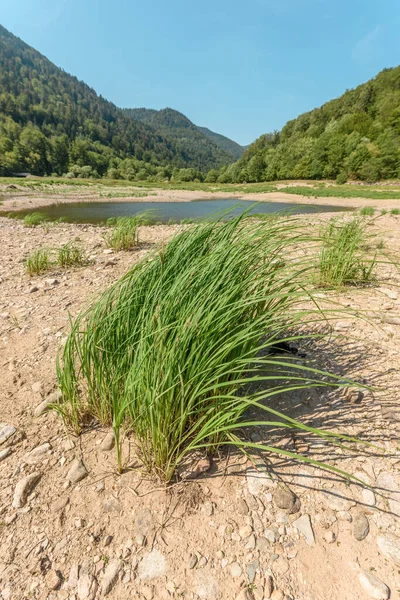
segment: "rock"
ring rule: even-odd
[[[33,416],[38,417],[45,413],[49,408],[49,403],[47,400],[43,400],[39,405],[37,405],[33,412]]]
[[[278,532],[273,529],[272,529],[269,528],[265,530],[264,535],[264,536],[270,543],[274,543],[278,541],[279,537]]]
[[[393,300],[395,300],[398,298],[398,294],[395,291],[388,288],[383,288],[381,287],[376,290],[386,295],[389,298]]]
[[[189,558],[188,564],[188,568],[190,569],[194,569],[196,567],[198,560],[198,558],[196,554],[191,554]]]
[[[193,590],[198,597],[205,600],[215,600],[218,596],[218,585],[216,580],[212,573],[209,569],[203,569],[195,571]]]
[[[115,432],[111,431],[107,433],[107,434],[102,441],[100,448],[103,451],[109,451],[113,449],[115,442],[115,438],[114,433]]]
[[[31,465],[37,464],[46,458],[48,454],[51,449],[51,445],[48,442],[36,447],[31,451],[23,456],[22,461],[28,464]]]
[[[256,560],[247,565],[246,570],[247,577],[250,585],[252,585],[254,582],[256,575],[257,571],[259,568],[259,562],[260,561]]]
[[[150,586],[146,585],[142,587],[141,592],[142,595],[145,600],[153,600],[154,596],[154,590],[153,586]]]
[[[249,525],[245,525],[239,529],[239,534],[242,539],[247,539],[253,532],[253,530],[251,526]]]
[[[372,490],[368,489],[363,489],[362,492],[362,499],[364,504],[368,506],[375,506],[376,502],[376,498],[374,493]]]
[[[275,503],[278,508],[286,510],[290,514],[294,514],[300,510],[300,502],[296,495],[288,488],[283,486],[278,486],[273,495],[273,499]]]
[[[115,583],[117,579],[118,575],[121,570],[123,566],[123,562],[118,559],[113,559],[107,566],[101,586],[101,591],[104,596],[108,595]]]
[[[237,510],[238,514],[243,515],[248,515],[249,513],[249,509],[247,504],[244,499],[239,499],[238,502],[237,506]]]
[[[114,536],[108,535],[104,538],[103,544],[105,548],[106,547],[108,546],[112,543],[113,537]]]
[[[250,590],[246,588],[242,590],[241,590],[238,595],[237,595],[235,600],[253,600],[254,598],[254,597]]]
[[[55,570],[49,570],[46,576],[46,585],[48,590],[52,591],[56,590],[60,587],[62,582],[62,578],[60,572]]]
[[[60,512],[68,505],[69,501],[69,497],[64,497],[55,501],[51,506],[51,511],[54,512]]]
[[[155,524],[153,516],[151,512],[148,508],[143,508],[138,510],[135,514],[134,522],[133,527],[133,531],[135,535],[142,535],[148,537],[153,532],[155,528]]]
[[[166,560],[164,556],[161,552],[155,549],[149,553],[145,554],[142,560],[138,566],[138,575],[141,580],[150,580],[165,575],[167,571],[167,564]]]
[[[272,600],[284,600],[284,593],[280,590],[275,590],[270,597],[271,599]]]
[[[209,517],[210,517],[213,515],[214,511],[214,504],[211,502],[205,502],[201,509],[204,514]]]
[[[390,596],[390,590],[388,586],[371,573],[363,570],[359,575],[359,579],[360,583],[366,592],[373,598],[377,600],[387,600]]]
[[[88,475],[88,471],[82,461],[78,459],[75,459],[72,464],[70,469],[67,475],[67,479],[70,483],[75,484],[82,480]]]
[[[19,508],[23,507],[26,503],[27,497],[35,485],[41,477],[41,473],[36,472],[32,474],[25,477],[18,482],[15,489],[12,505],[15,508]]]
[[[51,287],[52,287],[58,284],[60,282],[57,279],[53,278],[48,278],[50,279],[45,279],[45,284]]]
[[[326,542],[330,544],[335,542],[336,540],[336,536],[334,532],[329,530],[324,534],[324,538],[326,541]]]
[[[264,590],[264,597],[265,599],[269,599],[271,596],[273,592],[273,580],[271,575],[267,575],[265,579]]]
[[[361,541],[365,539],[368,534],[370,529],[369,524],[368,518],[363,513],[359,513],[356,517],[354,521],[353,528],[353,533],[356,540]]]
[[[186,470],[181,474],[181,480],[192,480],[197,478],[201,475],[209,471],[212,465],[210,457],[206,457],[199,460],[192,465]]]
[[[325,491],[322,492],[324,501],[331,510],[338,511],[349,511],[351,507],[355,505],[354,501],[343,497],[343,493],[339,489],[332,488],[329,492]]]
[[[78,584],[78,581],[80,572],[80,568],[78,564],[73,564],[71,567],[68,580],[66,583],[66,588],[71,589],[71,590],[76,588]]]
[[[238,563],[237,562],[233,562],[230,566],[230,571],[232,576],[236,578],[241,576],[242,574],[242,569]]]
[[[0,450],[0,462],[6,458],[11,453],[11,449],[10,447],[6,447],[8,448],[4,448],[1,452]]]
[[[265,489],[269,489],[275,487],[275,485],[269,474],[265,469],[265,465],[260,465],[260,469],[251,468],[247,469],[246,474],[246,478],[248,490],[251,495],[256,496],[260,495]]]
[[[121,512],[122,510],[122,506],[119,501],[115,498],[111,497],[112,498],[108,498],[103,501],[102,506],[104,512]]]
[[[77,587],[77,591],[79,600],[94,600],[98,589],[98,584],[96,579],[92,575],[85,571],[80,575],[78,580]]]
[[[0,430],[0,445],[2,444],[10,438],[16,433],[16,429],[14,426],[10,425],[6,425],[2,424],[3,426]]]
[[[379,549],[385,557],[396,565],[400,567],[400,537],[390,533],[385,535],[381,535],[377,537],[377,542]]]
[[[304,514],[293,522],[293,524],[304,537],[308,545],[313,546],[315,545],[315,539],[313,531],[310,517],[308,514]]]

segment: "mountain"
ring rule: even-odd
[[[199,175],[197,170],[206,170],[230,163],[235,159],[207,140],[196,130],[201,139],[198,144],[191,144],[189,152],[177,136],[166,136],[167,131],[131,118],[128,114],[103,98],[87,85],[57,67],[40,53],[0,26],[0,175],[26,171],[39,175],[55,173],[81,177],[94,175],[138,179],[170,177],[173,173],[178,177],[177,169],[183,169],[188,178]]]
[[[205,127],[197,126],[198,130],[217,145],[220,148],[229,154],[234,156],[236,160],[240,158],[244,153],[246,148],[240,145],[234,141],[222,135],[212,131]]]
[[[400,177],[400,67],[382,70],[376,77],[352,90],[348,90],[340,97],[327,103],[288,122],[280,132],[263,135],[252,144],[238,162],[230,166],[223,174],[224,181],[267,181],[283,179],[304,179],[337,178],[339,183],[351,178],[369,181]]]
[[[124,109],[124,113],[133,119],[150,126],[157,131],[169,139],[173,139],[182,154],[189,161],[194,164],[199,160],[209,169],[225,164],[229,164],[238,158],[237,152],[232,152],[212,137],[226,139],[226,141],[235,146],[239,146],[230,140],[212,132],[209,135],[204,132],[209,131],[198,127],[189,120],[186,116],[179,112],[170,108],[159,110],[140,108],[134,109]]]

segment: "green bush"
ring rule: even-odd
[[[347,183],[347,174],[344,172],[342,172],[338,174],[336,178],[336,182],[338,185],[342,185]]]
[[[169,482],[179,465],[194,451],[201,449],[212,455],[221,444],[243,447],[252,444],[241,439],[238,428],[255,425],[302,429],[333,440],[333,434],[312,429],[270,408],[264,402],[285,391],[328,385],[333,380],[300,363],[291,355],[287,357],[273,355],[277,340],[303,340],[306,323],[321,319],[319,308],[304,309],[304,300],[309,299],[312,263],[297,253],[299,240],[308,238],[303,230],[298,231],[291,220],[258,222],[240,217],[227,222],[207,221],[184,229],[167,244],[137,264],[92,306],[75,320],[57,366],[58,379],[64,400],[54,408],[77,434],[90,416],[103,424],[112,424],[115,435],[119,470],[123,469],[122,444],[123,434],[133,433],[140,457],[150,472]],[[265,415],[265,419],[250,420],[244,415],[249,408],[255,408]],[[281,449],[259,445],[258,449],[281,453]],[[287,456],[298,456],[288,451],[282,451]]]
[[[80,266],[85,263],[85,259],[84,254],[82,250],[79,246],[72,244],[64,244],[58,251],[57,263],[60,267],[65,268],[76,266]]]
[[[322,247],[319,258],[317,277],[317,284],[322,287],[337,288],[347,285],[366,283],[372,280],[377,257],[368,260],[366,249],[368,237],[365,228],[365,224],[355,217],[350,221],[345,223],[332,220],[324,229],[321,236],[322,240]]]
[[[41,224],[47,220],[47,218],[45,214],[38,212],[28,214],[24,216],[23,222],[24,226],[29,227],[35,227]]]

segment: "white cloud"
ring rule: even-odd
[[[382,32],[382,28],[381,25],[377,25],[374,29],[367,33],[364,37],[359,40],[353,48],[352,53],[352,59],[354,60],[361,61],[366,60],[375,55],[377,50],[379,46],[379,39]]]

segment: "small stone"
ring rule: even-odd
[[[230,571],[232,576],[236,578],[241,576],[242,574],[242,569],[238,563],[237,562],[233,562],[230,566]]]
[[[331,510],[338,511],[349,511],[352,506],[356,505],[354,501],[343,497],[343,493],[337,489],[333,488],[328,492],[326,491],[322,492],[324,501]]]
[[[260,465],[260,469],[251,468],[247,469],[246,476],[247,485],[249,493],[254,496],[258,496],[266,489],[274,487],[275,485],[269,474],[265,469],[265,465]]]
[[[57,590],[60,586],[62,582],[62,579],[60,574],[59,571],[51,570],[47,573],[46,578],[46,583],[47,589],[52,591]]]
[[[155,549],[149,553],[145,555],[141,561],[138,566],[138,575],[141,580],[150,580],[155,578],[164,576],[167,571],[167,563],[165,557],[159,550]]]
[[[254,581],[256,576],[257,571],[259,568],[259,562],[260,561],[256,560],[252,562],[246,567],[246,572],[249,583],[249,584],[253,584]]]
[[[147,537],[149,536],[151,532],[155,530],[155,525],[153,516],[151,512],[148,508],[139,509],[135,514],[134,525],[133,529],[136,535],[143,535]]]
[[[104,438],[101,443],[100,448],[103,451],[109,451],[113,449],[115,442],[115,436],[113,431],[111,431],[107,433],[107,434]]]
[[[104,544],[104,547],[107,547],[112,543],[113,537],[114,536],[108,535],[104,538],[103,546]]]
[[[364,504],[368,506],[375,506],[376,502],[376,498],[374,493],[372,490],[368,489],[363,489],[362,492],[362,499]]]
[[[275,503],[278,508],[283,509],[289,512],[289,514],[294,514],[300,510],[300,502],[297,497],[289,488],[282,486],[278,486],[273,495],[273,499]]]
[[[212,502],[205,502],[201,509],[204,514],[209,517],[211,517],[213,514],[214,510],[214,506]]]
[[[254,597],[252,593],[246,588],[240,591],[235,600],[253,600]]]
[[[276,590],[272,592],[271,597],[270,595],[271,600],[284,600],[284,593],[280,590]]]
[[[75,484],[82,480],[88,475],[88,471],[82,461],[76,458],[73,462],[71,467],[67,475],[67,479],[70,483]]]
[[[6,458],[6,457],[10,455],[11,451],[11,447],[6,447],[8,448],[4,448],[1,452],[0,450],[0,462]]]
[[[206,457],[197,461],[194,465],[190,466],[186,471],[181,474],[181,478],[184,480],[191,480],[196,479],[203,474],[209,471],[212,465],[210,457]]]
[[[51,445],[48,442],[36,447],[28,453],[23,456],[22,461],[30,465],[34,465],[42,461],[46,458],[48,454],[51,449]]]
[[[242,539],[247,539],[252,534],[253,530],[251,526],[249,525],[245,525],[239,529],[239,534]]]
[[[237,512],[242,515],[248,515],[249,513],[249,509],[247,504],[244,499],[239,499],[237,506]]]
[[[120,512],[122,511],[122,507],[119,501],[115,498],[111,497],[104,500],[102,504],[102,509],[103,507],[104,512]]]
[[[23,507],[26,503],[27,497],[41,477],[41,474],[36,472],[32,474],[25,477],[18,482],[15,489],[13,501],[12,506],[15,508],[19,508]]]
[[[366,592],[373,598],[377,600],[387,600],[390,596],[390,590],[387,585],[370,572],[365,571],[361,571],[359,575],[359,579],[360,583]]]
[[[73,589],[78,585],[78,581],[80,568],[78,564],[73,564],[71,567],[68,580],[66,584],[67,588],[72,590]]]
[[[222,560],[224,557],[225,556],[223,551],[219,550],[218,550],[215,555],[218,560]]]
[[[196,566],[198,562],[198,558],[196,554],[191,554],[189,558],[188,567],[190,569],[194,569]]]
[[[98,589],[98,584],[95,578],[88,572],[84,571],[81,574],[77,583],[77,591],[79,600],[94,600]]]
[[[150,586],[146,585],[142,587],[141,592],[141,593],[145,600],[153,600],[154,596],[154,590],[153,586]]]
[[[108,595],[115,583],[117,579],[118,575],[121,570],[123,566],[123,562],[118,559],[113,559],[107,566],[101,586],[101,591],[104,596]]]
[[[14,426],[10,425],[4,425],[0,430],[0,445],[2,444],[10,438],[16,433],[16,429]]]
[[[45,284],[51,287],[52,287],[58,284],[60,282],[56,279],[54,278],[50,278],[45,280]]]
[[[249,550],[254,550],[256,547],[256,539],[254,535],[251,535],[248,539],[247,544],[246,542],[245,548]]]
[[[394,563],[395,565],[400,566],[400,538],[393,534],[388,534],[386,535],[381,535],[377,537],[377,542],[379,549],[386,558]]]
[[[278,541],[279,537],[277,533],[274,529],[266,529],[264,533],[264,536],[269,542],[274,543]]]
[[[336,536],[334,532],[329,530],[324,534],[324,538],[328,544],[334,543],[336,539]]]
[[[269,599],[271,597],[273,590],[273,579],[271,575],[267,575],[265,579],[264,590],[264,597],[265,599]]]
[[[359,513],[356,517],[354,521],[353,528],[353,533],[356,540],[361,541],[365,539],[368,534],[370,529],[368,519],[363,513]]]
[[[353,521],[353,518],[350,512],[348,511],[339,511],[335,514],[337,514],[337,518],[342,521],[346,521],[350,523]]]
[[[304,537],[308,545],[313,546],[315,545],[315,539],[313,531],[310,517],[308,514],[304,514],[299,518],[294,521],[293,524]]]

